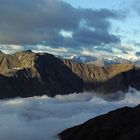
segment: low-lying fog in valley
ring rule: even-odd
[[[107,112],[124,106],[137,106],[140,102],[140,91],[136,91],[135,89],[130,89],[128,93],[125,94],[125,97],[121,97],[118,101],[110,100],[114,97],[104,97],[98,96],[94,93],[90,93],[72,94],[63,96],[59,95],[54,98],[51,98],[47,96],[37,97],[25,98],[19,98],[7,100],[0,100],[0,139],[3,140],[54,140],[58,139],[56,135],[65,129],[87,121],[89,119]]]

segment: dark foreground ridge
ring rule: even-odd
[[[138,106],[134,108],[125,107],[121,109],[116,110],[101,116],[95,118],[90,120],[83,124],[66,130],[59,134],[61,140],[140,140],[140,106]]]
[[[107,67],[99,67],[92,64],[81,64],[73,61],[67,60],[61,60],[50,54],[46,53],[35,53],[30,50],[26,50],[28,51],[19,52],[12,54],[8,54],[0,53],[0,98],[22,97],[26,97],[43,95],[54,96],[58,94],[68,94],[76,92],[81,92],[85,90],[92,90],[97,91],[103,93],[112,93],[116,92],[120,90],[124,91],[128,90],[129,86],[133,87],[140,90],[140,81],[139,83],[140,75],[140,69],[131,64],[121,64],[111,65]]]

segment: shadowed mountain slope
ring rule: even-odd
[[[82,84],[82,80],[77,76],[73,73],[71,71],[63,62],[53,56],[53,55],[45,53],[35,53],[28,51],[24,51],[26,52],[19,52],[12,55],[8,55],[4,54],[0,55],[0,75],[1,73],[0,80],[0,98],[4,98],[15,97],[19,96],[21,97],[25,97],[41,95],[47,94],[45,95],[53,96],[57,94],[66,94],[76,92],[80,92],[81,90]]]
[[[94,118],[88,121],[83,124],[66,130],[59,134],[61,140],[139,140],[140,138],[140,106],[136,106],[138,107],[132,108],[126,107],[113,111],[101,116],[97,117]]]
[[[58,94],[67,94],[75,92],[81,92],[84,90],[91,91],[91,90],[100,92],[101,93],[112,93],[116,92],[120,90],[124,91],[128,90],[129,86],[131,86],[137,89],[140,89],[140,81],[139,83],[140,75],[140,69],[131,64],[123,64],[111,65],[106,67],[102,67],[96,66],[92,64],[83,64],[68,60],[63,61],[57,58],[50,54],[44,53],[35,53],[30,50],[26,50],[28,51],[19,52],[12,54],[8,54],[0,53],[0,93],[0,98],[4,98],[15,97],[19,96],[22,97],[28,97],[32,96],[45,95],[54,96]]]
[[[140,81],[139,83],[140,75],[140,69],[131,64],[116,64],[103,67],[96,66],[92,64],[85,64],[79,63],[72,61],[68,60],[64,60],[64,62],[72,71],[74,73],[80,77],[83,81],[85,90],[93,90],[104,93],[110,93],[115,92],[120,90],[124,91],[128,90],[129,86],[133,87],[137,89],[140,89]]]

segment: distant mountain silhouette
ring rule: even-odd
[[[4,54],[3,53],[0,49],[0,54]]]
[[[76,56],[71,59],[72,60],[80,63],[93,64],[97,66],[104,66],[114,64],[120,64],[129,63],[133,64],[137,61],[135,59],[135,61],[132,59],[127,59],[115,56],[107,56],[101,55],[100,57],[95,55],[96,56],[92,55],[94,56],[84,55],[79,55],[81,56]]]

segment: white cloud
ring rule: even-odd
[[[50,53],[56,55],[62,55],[68,52],[69,49],[67,48],[61,47],[55,48],[49,47],[51,46],[41,45],[24,45],[26,46],[22,45],[16,45],[10,44],[12,45],[0,45],[0,50],[1,50],[5,53],[13,53],[19,51],[27,50],[30,49],[35,52],[45,52]]]
[[[58,94],[55,98],[51,98],[47,96],[38,97],[24,98],[26,99],[21,98],[6,100],[0,100],[0,139],[3,140],[16,140],[14,139],[21,140],[55,140],[57,139],[56,135],[65,129],[82,123],[87,120],[96,116],[107,112],[114,109],[125,106],[134,106],[140,104],[140,92],[130,88],[130,90],[123,99],[123,95],[120,101],[109,101],[104,99],[100,96],[98,96],[94,93],[90,93],[72,94],[63,96]],[[106,99],[110,99],[113,97],[109,97],[105,97]]]
[[[72,38],[73,37],[73,33],[74,32],[70,31],[61,30],[60,32],[60,36],[61,35],[66,38]]]
[[[19,45],[10,44],[12,45],[1,44],[0,46],[0,50],[1,50],[6,53],[13,53],[17,51],[20,51],[24,49],[23,46]]]
[[[68,48],[61,47],[57,48],[53,48],[49,46],[41,45],[35,45],[37,46],[33,46],[32,48],[34,52],[45,52],[50,53],[54,55],[62,55],[68,52]]]

